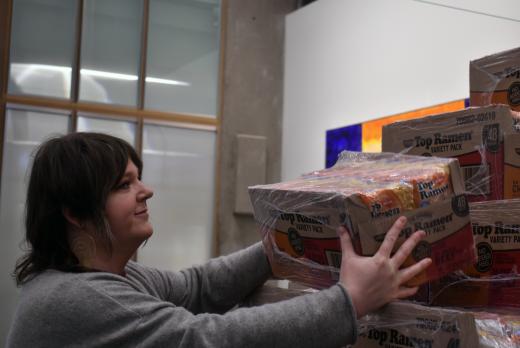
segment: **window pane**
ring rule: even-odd
[[[199,1],[179,0],[150,0],[150,12],[147,57],[147,68],[145,102],[146,107],[171,112],[202,114],[212,116],[216,115],[218,79],[220,1],[216,0]]]
[[[66,134],[69,126],[69,117],[65,115],[59,115],[30,111],[8,109],[6,113],[5,136],[1,182],[0,215],[0,223],[2,234],[2,241],[0,245],[0,307],[3,313],[0,319],[0,342],[5,342],[11,319],[14,313],[18,292],[13,279],[10,275],[13,271],[16,260],[22,255],[20,244],[24,238],[25,232],[23,221],[27,183],[29,173],[28,169],[32,159],[32,154],[34,150],[43,140],[52,135],[59,134]]]
[[[127,142],[135,147],[136,133],[136,122],[119,120],[105,119],[93,117],[82,116],[78,116],[77,132],[96,132],[109,134],[118,137],[127,141]]]
[[[10,55],[10,67],[8,93],[13,94],[29,94],[65,98],[70,98],[71,77],[72,65],[74,54],[75,32],[75,25],[77,6],[77,0],[15,0],[13,4],[12,29]]]
[[[155,191],[148,204],[154,229],[154,234],[143,248],[138,250],[138,259],[141,263],[159,268],[176,270],[206,261],[211,257],[214,195],[215,135],[214,131],[200,131],[153,125],[144,125],[143,160],[144,164],[143,181]]]
[[[143,5],[142,0],[85,0],[82,36],[80,83],[80,100],[114,104],[136,106],[137,102],[138,76],[140,56],[140,45],[142,14]]]

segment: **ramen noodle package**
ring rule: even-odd
[[[520,197],[520,135],[517,124],[520,119],[520,113],[512,111],[507,105],[492,105],[484,107],[469,108],[460,111],[430,116],[424,118],[397,122],[383,127],[382,138],[382,150],[389,152],[400,152],[413,155],[448,157],[458,158],[462,169],[469,201],[471,202]]]
[[[460,168],[457,161],[452,159],[381,153],[376,154],[349,152],[344,152],[333,168],[312,172],[292,181],[250,187],[249,192],[256,219],[259,223],[263,239],[274,274],[279,277],[300,282],[316,288],[328,287],[337,281],[341,257],[340,243],[336,231],[339,226],[345,225],[351,236],[357,254],[368,256],[376,253],[388,230],[399,216],[406,215],[408,221],[400,236],[396,248],[416,230],[425,230],[427,235],[404,264],[409,265],[429,256],[434,262],[427,270],[411,281],[410,286],[438,278],[474,261],[474,248],[467,203]]]
[[[483,106],[491,104],[507,104],[514,110],[520,111],[520,47],[510,50],[501,52],[478,59],[470,62],[470,106]]]
[[[474,264],[448,276],[424,286],[420,293],[423,298],[417,297],[419,301],[437,305],[473,307],[520,307],[520,277],[519,273],[520,263],[520,200],[503,200],[499,201],[480,202],[470,204],[470,215],[477,256],[477,260]]]
[[[475,312],[459,309],[452,309],[437,307],[427,307],[401,301],[391,303],[374,313],[361,318],[358,323],[359,331],[358,339],[353,348],[377,348],[381,347],[402,348],[408,347],[453,348],[473,347],[478,348],[517,348],[520,344],[520,317],[511,313]]]

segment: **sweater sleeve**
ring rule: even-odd
[[[133,291],[127,291],[123,288],[108,294],[97,295],[108,303],[103,305],[105,309],[110,308],[111,322],[124,323],[132,322],[131,317],[135,317],[136,325],[132,325],[132,330],[125,330],[126,339],[138,346],[163,347],[324,347],[339,347],[355,342],[357,335],[355,312],[348,296],[339,284],[328,289],[281,302],[256,307],[235,309],[222,315],[205,313],[196,315],[183,308],[157,299],[149,295]],[[107,338],[119,336],[117,331],[106,335]],[[106,328],[109,323],[103,325],[98,317],[95,323]]]
[[[224,314],[206,313],[195,314],[187,309],[161,299],[152,290],[156,287],[145,288],[149,279],[145,276],[135,280],[104,272],[97,272],[73,274],[55,271],[48,271],[24,285],[8,342],[8,347],[88,346],[105,347],[315,347],[338,347],[354,342],[357,336],[355,311],[347,293],[339,284],[328,289],[277,303],[248,308],[239,308]],[[243,254],[255,259],[264,253],[257,246]],[[239,285],[240,293],[245,293],[249,285]],[[184,273],[176,273],[176,277],[185,278]],[[249,275],[241,275],[247,283]],[[174,285],[187,291],[189,287]],[[215,297],[212,302],[220,302]],[[256,275],[250,279],[259,279]],[[214,282],[208,281],[208,286]]]
[[[123,313],[139,313],[139,324],[132,332],[135,342],[143,342],[143,346],[214,347],[336,347],[352,344],[357,339],[357,327],[355,310],[345,289],[339,284],[319,292],[305,295],[285,301],[249,308],[240,308],[224,313],[266,280],[270,273],[270,266],[260,243],[233,254],[215,259],[204,265],[179,272],[159,272],[149,268],[146,272],[153,272],[154,281],[165,297],[162,301],[146,294],[132,292],[125,296],[125,290],[110,291],[116,302],[125,307]]]
[[[257,243],[252,246],[229,255],[213,259],[203,265],[193,267],[178,272],[162,271],[133,264],[130,275],[137,278],[142,277],[146,278],[142,282],[152,287],[153,294],[163,300],[185,308],[194,314],[207,312],[216,313],[223,313],[232,308],[241,301],[255,289],[266,281],[272,273],[261,243]]]

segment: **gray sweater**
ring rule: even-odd
[[[260,243],[239,252],[212,260],[206,264],[179,272],[167,272],[145,267],[133,262],[128,263],[125,277],[104,272],[68,273],[49,269],[23,285],[19,302],[7,341],[7,347],[234,347],[337,347],[354,342],[357,336],[355,313],[347,293],[339,284],[326,290],[277,303],[228,311],[269,277],[270,268]]]

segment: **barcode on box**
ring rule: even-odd
[[[466,191],[470,194],[477,195],[486,195],[490,193],[490,184],[489,169],[489,165],[485,164],[480,164],[482,165],[464,166],[462,167],[464,180],[465,180],[465,187]]]

